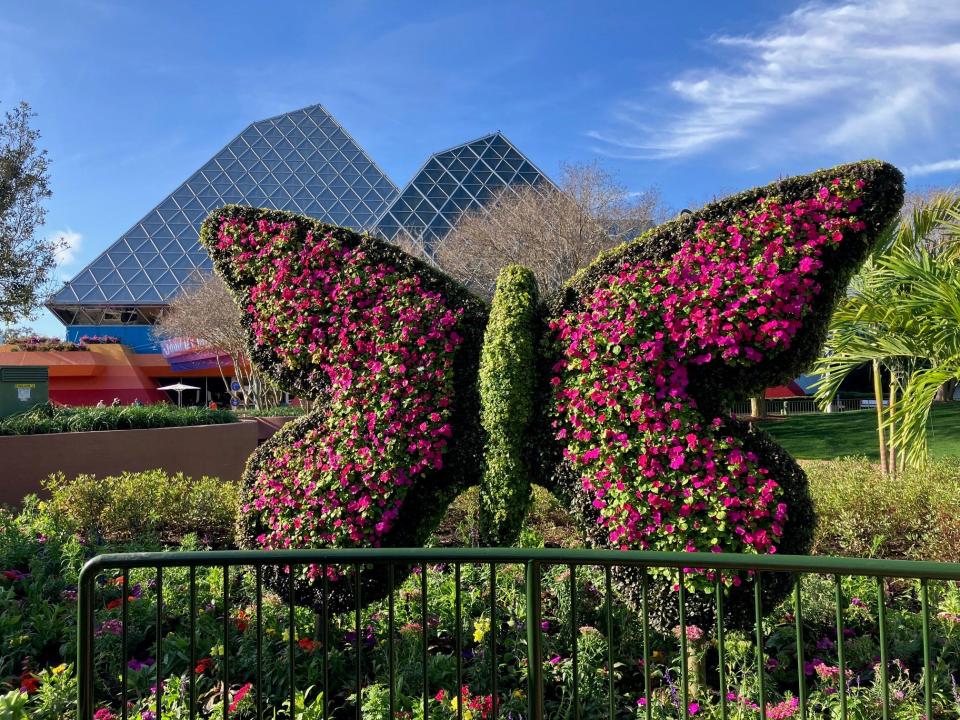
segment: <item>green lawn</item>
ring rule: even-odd
[[[875,410],[862,411],[828,414],[796,415],[781,419],[766,421],[759,424],[796,458],[828,460],[847,455],[863,455],[879,461],[877,442],[877,420]],[[960,401],[935,405],[929,436],[930,447],[934,456],[960,455]]]

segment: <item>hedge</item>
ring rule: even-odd
[[[239,484],[205,476],[194,479],[181,473],[169,474],[161,469],[139,472],[126,472],[116,476],[101,477],[85,474],[68,479],[61,473],[44,480],[44,489],[51,495],[44,508],[59,519],[61,526],[92,544],[148,543],[152,540],[166,544],[180,544],[188,534],[194,534],[199,542],[209,547],[224,548],[233,546],[233,534],[238,508]]]
[[[253,362],[280,385],[316,402],[317,410],[285,426],[253,454],[245,472],[240,542],[244,547],[407,546],[422,544],[439,522],[449,501],[478,478],[484,443],[478,387],[479,355],[488,312],[485,304],[441,272],[372,237],[285,212],[229,206],[213,213],[202,225],[200,238],[244,313]],[[311,566],[297,578],[296,589],[301,601],[321,607],[318,579],[323,569]],[[352,583],[343,581],[350,572],[330,569],[333,609],[352,606]],[[385,572],[363,572],[363,600],[372,602],[385,592]],[[285,575],[266,578],[275,588],[286,584]]]
[[[219,424],[237,422],[237,416],[229,410],[213,410],[195,407],[179,407],[167,404],[114,406],[100,407],[70,407],[46,403],[37,406],[28,411],[0,420],[0,435],[22,435],[94,431],[160,428]]]
[[[511,267],[501,276],[489,319],[486,305],[439,271],[374,238],[287,213],[230,206],[212,214],[201,228],[202,241],[245,315],[253,362],[282,386],[316,402],[316,410],[284,427],[253,455],[246,470],[240,540],[246,547],[409,546],[423,544],[453,498],[471,484],[481,483],[484,541],[512,540],[527,505],[531,479],[550,488],[576,511],[590,544],[604,547],[683,551],[808,553],[816,524],[805,475],[793,460],[766,436],[724,416],[726,402],[792,378],[817,356],[834,303],[884,225],[894,218],[903,198],[902,174],[890,165],[867,161],[786,180],[734,196],[659,227],[603,256],[538,306],[529,271]],[[750,617],[751,594],[741,574],[656,571],[651,572],[652,615],[657,628],[668,631],[676,621],[676,583],[683,582],[691,593],[690,622],[710,623],[714,583],[724,585],[734,626]],[[349,569],[309,567],[299,571],[295,588],[302,601],[321,607],[318,581],[324,571],[332,586],[332,611],[353,605]],[[764,577],[764,609],[786,596],[792,579],[773,575]],[[364,601],[374,601],[384,593],[384,574],[375,569],[362,574]],[[637,574],[617,573],[618,590],[634,608],[639,603]],[[267,580],[277,588],[287,582],[279,573]]]
[[[653,229],[639,239],[604,254],[545,302],[542,312],[550,328],[541,345],[537,420],[540,482],[568,499],[593,546],[755,552],[808,553],[815,522],[805,474],[771,439],[723,416],[724,403],[796,377],[818,354],[834,304],[883,227],[895,217],[903,198],[902,176],[896,167],[870,160],[791,179],[736,195]],[[662,573],[650,580],[654,623],[664,631],[676,624],[676,574]],[[691,597],[690,622],[711,623],[713,575],[683,575]],[[726,607],[732,621],[751,618],[752,592],[735,576],[721,576],[729,595]],[[790,577],[764,576],[764,609],[769,609],[789,592]],[[635,607],[639,606],[638,574],[620,571],[617,590]],[[737,510],[748,502],[740,536],[731,534],[730,508]],[[684,514],[688,501],[704,509]],[[723,488],[737,488],[725,503]]]
[[[480,524],[481,542],[491,545],[511,545],[517,537],[530,504],[530,471],[527,461],[529,424],[532,418],[535,377],[537,286],[533,273],[524,267],[513,265],[504,268],[499,273],[483,344],[480,365],[480,392],[482,411],[482,425],[488,435],[484,455],[484,471],[480,492]]]

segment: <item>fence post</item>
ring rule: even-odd
[[[93,644],[94,632],[94,604],[95,578],[100,568],[95,564],[88,562],[81,571],[78,583],[78,640],[77,644],[78,694],[78,708],[79,720],[92,720],[94,700],[93,696],[94,682]]]
[[[541,626],[540,583],[540,566],[535,560],[528,560],[526,567],[526,616],[527,638],[528,682],[528,712],[529,720],[539,720],[543,715],[542,692]]]

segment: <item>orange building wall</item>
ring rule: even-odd
[[[95,405],[101,401],[109,405],[115,397],[127,405],[137,400],[145,404],[169,401],[168,394],[159,390],[156,378],[185,377],[221,377],[218,369],[183,371],[174,371],[161,354],[135,354],[122,344],[88,345],[88,350],[68,352],[32,352],[12,351],[10,346],[0,346],[0,365],[17,366],[46,366],[49,370],[50,399],[55,402],[70,405]]]

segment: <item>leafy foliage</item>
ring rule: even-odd
[[[201,238],[245,314],[253,361],[286,387],[295,387],[320,408],[286,427],[259,450],[248,467],[243,541],[253,548],[420,544],[457,491],[483,479],[485,538],[511,532],[529,497],[523,467],[536,468],[542,483],[561,493],[580,515],[591,542],[602,546],[682,551],[807,552],[815,522],[802,470],[768,438],[723,417],[727,401],[790,377],[817,355],[828,317],[847,280],[902,200],[902,175],[894,167],[871,160],[785,181],[733,197],[658,228],[596,261],[535,312],[530,273],[509,270],[488,322],[486,307],[457,283],[383,242],[286,213],[229,207],[207,218]],[[735,616],[750,599],[740,574],[662,572],[654,592],[660,628],[672,622],[677,581],[699,595],[699,618],[708,623],[714,581],[731,589],[730,613]],[[310,567],[298,577],[298,589],[316,605],[320,568]],[[765,582],[769,609],[790,589],[788,576]],[[338,608],[351,597],[339,571],[330,570]],[[638,582],[624,573],[617,585],[635,605]],[[375,573],[369,575],[363,597],[373,600],[383,588]],[[538,367],[528,346],[540,335]],[[538,382],[530,422],[530,382]]]
[[[484,453],[484,471],[480,492],[481,541],[493,545],[509,545],[516,537],[530,504],[530,470],[527,463],[527,438],[533,414],[533,400],[535,388],[536,312],[538,302],[536,281],[531,270],[515,265],[503,268],[498,278],[482,349],[479,378],[482,412],[481,421],[487,437]]]
[[[141,472],[126,472],[117,476],[101,477],[85,474],[72,478],[65,477],[62,473],[52,476],[44,482],[44,488],[51,496],[47,504],[49,510],[60,518],[64,528],[96,544],[106,543],[119,544],[136,540],[141,542],[151,537],[168,544],[177,544],[190,534],[194,534],[206,545],[223,548],[232,545],[239,506],[239,484],[205,476],[195,480],[180,473],[171,475],[161,469]]]
[[[0,420],[0,435],[24,435],[69,432],[140,429],[208,425],[237,422],[237,416],[229,410],[212,410],[200,407],[179,407],[167,404],[114,406],[100,407],[72,407],[46,403],[19,414]]]
[[[833,304],[902,199],[902,175],[890,165],[864,161],[746,192],[667,224],[606,255],[573,279],[548,305],[552,334],[546,339],[544,367],[551,370],[542,391],[541,448],[547,449],[539,467],[558,470],[544,481],[568,497],[582,517],[586,532],[595,545],[655,549],[803,553],[809,549],[814,521],[803,471],[764,435],[747,433],[746,427],[724,419],[723,406],[728,401],[794,376],[818,351]],[[657,622],[665,627],[676,621],[675,578],[663,577],[654,592]],[[750,600],[735,575],[722,579],[732,588],[727,610],[741,619]],[[770,607],[790,589],[789,577],[764,583]],[[639,577],[625,572],[619,579],[620,590],[637,606]],[[690,590],[708,590],[715,577],[688,573],[684,578]],[[702,595],[701,623],[712,614],[709,595]]]
[[[824,555],[960,562],[960,457],[944,458],[929,464],[924,469],[908,469],[896,478],[879,472],[877,466],[864,458],[851,457],[828,462],[809,462],[805,464],[820,521],[813,548],[815,554]]]
[[[885,230],[875,251],[851,283],[848,296],[842,299],[832,317],[830,337],[815,368],[822,378],[817,388],[817,399],[824,404],[830,403],[849,374],[864,364],[873,363],[875,375],[882,367],[891,377],[887,399],[889,407],[879,409],[883,422],[881,456],[893,474],[902,466],[922,467],[929,459],[927,436],[931,407],[942,385],[960,380],[960,271],[957,267],[960,226],[960,194],[941,194],[918,204]]]
[[[7,113],[0,123],[0,323],[14,323],[23,316],[30,316],[45,298],[57,260],[57,254],[64,245],[60,239],[38,237],[37,230],[44,222],[46,211],[42,203],[52,194],[49,188],[49,163],[46,150],[38,148],[39,133],[29,125],[34,115],[26,102],[22,102]]]
[[[156,654],[157,586],[153,567],[130,570],[126,658],[120,649],[122,577],[107,573],[96,586],[94,624],[97,720],[117,720],[121,714],[120,674],[125,662],[129,682],[127,716],[149,718],[157,701],[155,682],[159,663],[164,680],[163,717],[187,717],[190,673],[196,680],[198,718],[221,718],[225,690],[230,717],[254,718],[256,697],[262,697],[265,718],[284,718],[289,695],[287,663],[292,646],[297,713],[309,718],[354,716],[357,705],[355,671],[359,660],[363,717],[384,718],[389,709],[388,652],[395,653],[395,707],[402,717],[421,718],[423,683],[427,679],[429,716],[453,720],[462,701],[465,720],[493,720],[494,696],[500,715],[527,716],[526,629],[524,575],[508,564],[497,567],[496,615],[492,616],[488,568],[466,564],[460,567],[462,687],[457,687],[455,578],[453,566],[427,565],[427,615],[421,614],[422,575],[397,584],[391,632],[387,602],[375,603],[359,612],[360,634],[353,611],[331,615],[326,648],[314,612],[298,606],[291,617],[283,596],[265,592],[259,617],[253,568],[230,568],[228,608],[224,605],[222,567],[196,569],[197,613],[190,613],[190,574],[186,568],[166,568],[163,578],[163,655]],[[75,718],[76,576],[85,559],[99,552],[157,550],[152,537],[121,545],[82,544],[58,514],[29,501],[19,515],[0,511],[0,681],[16,693],[3,699],[4,707],[25,705],[31,719],[60,720]],[[576,570],[577,612],[572,614],[569,566],[545,567],[540,598],[545,717],[572,715],[574,642],[582,717],[607,716],[609,680],[614,683],[613,705],[617,718],[643,717],[646,705],[660,718],[685,717],[676,700],[680,692],[680,651],[676,632],[651,633],[646,647],[641,616],[614,600],[607,626],[603,571],[589,566]],[[880,681],[875,578],[842,578],[843,650],[850,677],[845,698],[851,717],[879,718]],[[754,634],[728,631],[724,647],[727,688],[717,683],[717,641],[700,627],[688,627],[688,651],[708,670],[699,681],[697,718],[720,719],[720,698],[727,697],[728,717],[756,717],[760,694]],[[919,718],[922,712],[924,667],[917,582],[897,581],[884,583],[889,684],[894,717]],[[809,576],[802,585],[805,672],[810,717],[839,717],[839,678],[833,578]],[[953,584],[930,582],[929,587],[934,719],[955,717],[959,708],[950,680],[960,658],[960,591]],[[764,624],[762,655],[768,717],[795,717],[797,666],[792,600],[785,601]],[[256,675],[258,625],[262,628],[262,677]],[[189,663],[191,630],[195,639],[196,662]],[[196,540],[188,537],[180,549],[197,550]],[[492,666],[498,675],[496,692],[489,681]],[[650,670],[650,693],[645,690],[644,669]],[[426,637],[426,679],[421,665]],[[608,665],[608,638],[615,662]],[[324,685],[325,658],[330,682]]]
[[[451,499],[475,478],[483,443],[476,378],[487,307],[450,279],[380,240],[283,212],[227,207],[205,220],[200,238],[244,313],[252,362],[280,384],[316,401],[317,409],[284,427],[252,455],[245,473],[243,544],[250,547],[274,547],[416,545],[424,541]],[[298,591],[318,602],[316,582],[322,569],[310,566],[298,580]],[[386,579],[367,572],[364,597],[374,598]],[[329,578],[343,602],[349,602],[351,590],[337,572]]]

